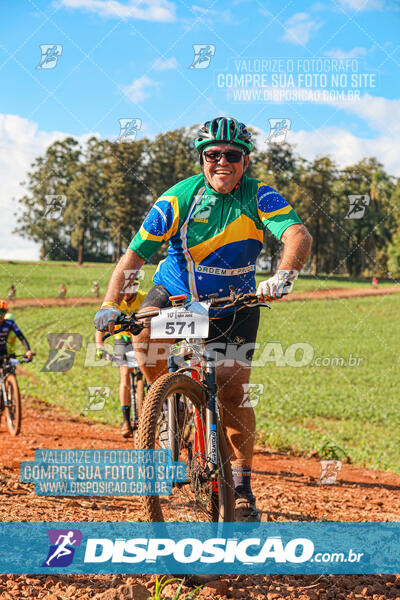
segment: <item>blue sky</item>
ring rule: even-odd
[[[17,183],[23,180],[33,158],[43,152],[48,144],[69,134],[83,139],[92,134],[114,139],[119,135],[119,118],[140,118],[143,124],[136,137],[151,136],[175,128],[192,125],[222,114],[234,116],[257,128],[259,145],[268,144],[269,119],[290,119],[291,125],[286,140],[295,144],[299,153],[310,159],[319,154],[330,154],[342,166],[353,163],[365,156],[377,156],[391,173],[400,176],[398,153],[400,133],[400,47],[399,43],[400,7],[394,0],[329,0],[325,2],[236,0],[229,2],[206,0],[176,2],[167,0],[58,0],[54,2],[41,0],[13,2],[8,0],[0,6],[0,148],[1,204],[6,210],[6,229],[0,243],[0,258],[37,258],[37,250],[33,244],[9,233],[15,222],[15,203],[11,200],[22,192]],[[53,69],[37,69],[41,56],[40,44],[62,45],[62,52]],[[207,68],[189,68],[194,58],[193,45],[210,46],[211,54]],[[331,82],[333,68],[346,75],[341,84]],[[307,100],[300,102],[293,100],[294,92],[307,92]],[[247,83],[237,78],[234,89],[227,87],[237,76],[248,74]],[[256,73],[264,76],[262,83],[255,78]],[[281,91],[280,100],[271,95]]]

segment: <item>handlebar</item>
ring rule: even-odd
[[[210,302],[210,308],[219,309],[223,309],[242,306],[271,308],[268,304],[259,300],[262,296],[258,296],[254,293],[236,293],[232,285],[230,288],[230,295],[225,297],[220,297],[216,294],[211,294],[202,301]],[[143,329],[151,325],[143,323],[139,321],[159,315],[160,309],[141,313],[132,313],[130,316],[122,315],[115,321],[115,325],[121,326],[112,334],[108,332],[103,335],[102,341],[110,337],[123,331],[131,331],[130,327],[136,329],[139,327]],[[187,295],[181,295],[179,296],[170,296],[169,300],[172,302],[172,306],[179,306],[184,307],[189,304]]]
[[[36,356],[36,353],[32,352],[33,355],[31,359],[26,358],[26,354],[18,355],[10,355],[11,358],[16,358],[21,363],[27,363],[32,362],[34,356]]]

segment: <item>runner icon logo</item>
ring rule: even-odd
[[[67,198],[65,195],[46,195],[45,197],[46,203],[44,207],[44,217],[48,219],[56,220],[60,219],[66,206]]]
[[[39,63],[35,69],[53,69],[57,64],[58,60],[62,53],[63,46],[59,44],[40,44],[41,58]]]
[[[46,335],[50,346],[50,352],[46,363],[42,370],[42,371],[59,372],[67,372],[73,365],[76,352],[80,350],[82,343],[82,337],[80,334],[72,333],[54,333]]]
[[[80,530],[72,529],[48,529],[47,533],[49,537],[50,546],[46,560],[41,566],[44,567],[63,567],[68,566],[72,563],[74,556],[75,548],[80,546],[82,538],[82,533]]]
[[[188,67],[191,69],[203,69],[208,68],[212,57],[215,55],[215,45],[211,44],[193,44],[194,57],[192,64]]]
[[[341,470],[342,466],[342,461],[338,460],[320,460],[321,468],[321,472],[320,477],[318,483],[320,485],[331,485],[336,483],[338,475]]]
[[[291,128],[291,119],[285,118],[270,118],[269,121],[270,131],[265,141],[268,142],[278,143],[282,143],[285,141],[287,133]]]
[[[141,129],[142,120],[137,118],[119,118],[120,131],[119,135],[116,141],[118,142],[130,140],[135,140],[137,135],[138,130]]]
[[[349,209],[345,217],[347,219],[359,219],[363,218],[366,210],[369,205],[370,201],[369,195],[348,195],[349,205]]]
[[[92,386],[88,387],[89,395],[89,401],[87,407],[83,410],[89,410],[93,411],[98,410],[103,410],[106,402],[110,397],[110,387]]]

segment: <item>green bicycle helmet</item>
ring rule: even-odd
[[[219,142],[232,144],[238,146],[248,154],[253,148],[253,144],[251,141],[251,133],[244,124],[231,117],[218,117],[210,121],[205,122],[198,131],[198,136],[195,140],[195,146],[199,154],[208,145]]]

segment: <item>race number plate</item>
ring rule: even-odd
[[[189,338],[207,338],[209,329],[209,318],[208,313],[210,304],[202,302],[192,302],[183,307],[174,307],[161,309],[160,314],[151,320],[151,338],[170,338],[174,339]]]

